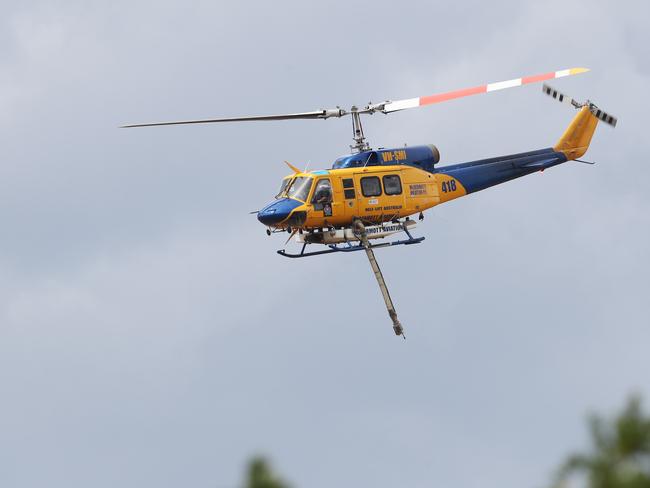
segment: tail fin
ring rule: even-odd
[[[590,142],[599,120],[615,127],[617,123],[617,119],[599,108],[588,100],[584,103],[580,103],[571,98],[544,84],[542,89],[544,93],[561,102],[569,104],[580,110],[560,139],[554,147],[555,151],[564,153],[568,160],[574,160],[583,156],[586,152],[589,146]]]
[[[592,113],[589,106],[583,106],[574,118],[560,139],[554,147],[555,151],[564,153],[569,161],[582,157],[586,152],[599,120]]]

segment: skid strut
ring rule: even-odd
[[[364,248],[372,269],[376,278],[386,306],[389,315],[393,323],[393,328],[396,335],[400,335],[405,339],[403,328],[399,320],[382,273],[376,259],[371,245],[368,240],[364,224],[358,219],[354,224],[355,233],[357,234]]]

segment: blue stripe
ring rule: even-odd
[[[565,153],[557,152],[552,148],[498,157],[451,165],[435,169],[433,173],[445,174],[453,177],[460,181],[468,194],[535,172],[549,168],[567,161]]]

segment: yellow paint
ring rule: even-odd
[[[287,166],[294,171],[295,174],[297,174],[301,172],[299,169],[287,161],[286,160],[284,161]]]
[[[586,152],[599,120],[591,113],[588,106],[584,106],[574,118],[560,139],[554,147],[554,150],[565,154],[568,160],[573,160],[582,157]]]
[[[394,150],[392,151],[385,151],[380,153],[382,158],[382,162],[389,162],[407,160],[407,154],[405,150]]]
[[[568,71],[570,71],[570,75],[572,75],[584,73],[590,71],[590,69],[588,68],[579,67],[577,68],[572,68]]]
[[[467,193],[460,181],[446,174],[434,174],[439,191],[439,203],[443,203],[466,195]]]
[[[306,176],[315,178],[311,190],[306,202],[293,211],[307,211],[307,218],[303,227],[310,228],[351,225],[355,217],[372,221],[383,222],[416,214],[449,199],[464,195],[465,191],[459,183],[454,194],[448,194],[441,200],[441,185],[444,175],[437,175],[406,165],[381,165],[358,168],[328,169],[328,174],[320,175],[299,172],[292,176]],[[320,179],[328,179],[332,187],[332,216],[325,216],[323,210],[316,210],[312,201],[315,187]],[[361,179],[367,177],[378,177],[382,187],[382,195],[366,197],[362,194]],[[400,177],[402,192],[397,195],[386,195],[384,189],[383,176],[396,175]],[[352,179],[354,183],[354,198],[345,198],[343,179]],[[286,224],[280,223],[278,227],[286,227]],[[449,181],[454,178],[446,177]]]

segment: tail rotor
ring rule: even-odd
[[[570,97],[562,93],[546,84],[543,84],[542,90],[546,94],[557,100],[557,101],[571,105],[576,109],[580,109],[585,106],[588,107],[590,112],[599,120],[613,127],[617,126],[617,118],[599,108],[595,104],[588,100],[583,103],[581,103]]]

